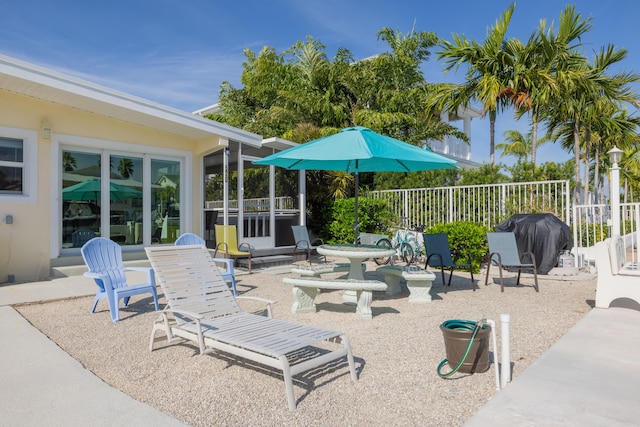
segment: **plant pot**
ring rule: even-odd
[[[478,332],[470,349],[466,359],[458,370],[458,372],[465,373],[478,373],[485,372],[490,367],[488,353],[491,328],[489,325],[484,325]],[[452,370],[456,367],[462,358],[463,358],[473,332],[473,330],[461,329],[454,329],[453,326],[447,327],[447,321],[439,326],[443,334],[448,365]],[[476,322],[467,321],[471,323]]]

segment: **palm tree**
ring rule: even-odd
[[[126,179],[133,175],[134,170],[134,166],[132,160],[129,158],[124,158],[119,161],[118,167],[118,171],[122,177]]]
[[[508,130],[504,132],[505,142],[496,144],[496,148],[502,151],[501,153],[501,157],[508,155],[512,155],[524,160],[529,161],[534,164],[535,155],[533,151],[533,130],[531,130],[525,135],[516,130]],[[545,137],[538,141],[538,147],[543,144],[549,141],[549,139]]]
[[[598,128],[600,123],[605,120],[606,115],[603,115],[603,103],[611,103],[618,108],[606,112],[610,115],[616,110],[622,109],[625,103],[631,103],[638,104],[637,96],[628,84],[638,81],[640,77],[636,74],[623,72],[611,76],[607,75],[608,68],[626,57],[627,50],[623,49],[615,50],[612,45],[601,49],[594,58],[592,66],[584,56],[579,62],[574,63],[563,82],[562,96],[556,99],[553,106],[546,111],[549,131],[553,134],[550,138],[554,140],[560,139],[564,147],[568,149],[573,149],[576,165],[576,196],[581,189],[580,168],[581,154],[585,153],[585,184],[583,198],[585,203],[588,189],[588,176],[590,168],[589,149],[582,151],[581,142],[582,136],[589,147],[594,128]]]
[[[485,113],[488,113],[490,122],[490,165],[494,165],[495,137],[495,124],[497,113],[506,107],[510,93],[505,93],[514,65],[514,58],[505,51],[506,34],[516,3],[510,5],[502,15],[489,30],[483,44],[467,40],[464,35],[452,34],[453,42],[442,41],[442,49],[438,54],[438,59],[444,60],[446,72],[454,68],[458,68],[464,64],[468,66],[465,83],[459,85],[453,84],[441,85],[435,95],[438,103],[449,111],[457,111],[459,106],[466,106],[474,99],[480,102]]]
[[[575,13],[575,6],[566,6],[560,16],[558,32],[554,32],[553,27],[548,28],[545,20],[541,20],[538,31],[532,34],[525,45],[517,39],[511,39],[506,42],[505,49],[514,59],[514,66],[511,86],[505,90],[510,94],[510,100],[516,110],[516,118],[520,118],[525,114],[530,114],[532,126],[531,145],[532,161],[535,165],[538,141],[538,125],[541,117],[542,111],[561,95],[561,87],[573,71],[571,65],[580,61],[580,57],[577,53],[577,49],[581,46],[581,37],[591,29],[591,18],[581,20],[580,15]]]
[[[75,158],[71,153],[67,151],[63,151],[63,170],[67,172],[69,172],[75,170],[77,166],[77,162]]]

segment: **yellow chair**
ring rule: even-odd
[[[251,272],[251,257],[250,246],[246,243],[242,243],[238,246],[236,225],[232,225],[224,226],[226,225],[215,225],[216,249],[215,247],[214,257],[216,257],[218,251],[223,251],[227,258],[248,258],[248,268],[250,274]],[[242,250],[244,246],[247,250]]]

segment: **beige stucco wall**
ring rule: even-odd
[[[58,179],[60,173],[52,163],[52,149],[55,135],[62,135],[182,150],[192,152],[190,177],[191,185],[191,219],[192,229],[187,231],[200,232],[202,199],[202,166],[201,155],[219,148],[217,136],[205,141],[197,141],[66,107],[7,92],[0,91],[0,126],[38,131],[37,196],[34,203],[3,203],[0,197],[0,282],[5,283],[12,274],[17,282],[27,282],[48,279],[50,271],[52,223],[50,218],[60,194],[52,194],[51,183]],[[53,139],[42,139],[41,122],[46,118],[54,135]],[[7,214],[13,215],[13,225],[8,225],[3,221]]]

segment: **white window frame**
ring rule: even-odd
[[[98,152],[109,155],[134,155],[142,157],[145,173],[143,191],[149,192],[151,187],[149,166],[151,158],[155,159],[176,161],[180,162],[181,186],[185,190],[181,192],[181,230],[192,229],[192,210],[193,196],[185,189],[192,188],[192,175],[193,153],[189,151],[157,147],[149,145],[145,145],[60,134],[52,134],[51,141],[51,160],[52,176],[56,177],[51,181],[51,193],[56,196],[52,197],[50,223],[51,227],[50,250],[52,259],[60,256],[62,248],[60,225],[62,221],[61,213],[62,207],[61,193],[62,189],[62,169],[61,162],[62,150],[69,150]],[[146,221],[150,222],[150,202],[143,198],[143,214]],[[65,254],[74,254],[80,250],[64,249]],[[105,172],[104,182],[108,182],[108,172]],[[140,250],[133,247],[122,250]],[[182,210],[184,204],[184,216]]]
[[[37,199],[38,158],[37,154],[38,136],[37,131],[25,129],[0,126],[0,136],[6,138],[19,139],[23,141],[23,162],[22,166],[23,172],[23,185],[22,194],[0,194],[0,203],[18,203],[23,204],[32,203],[36,203]]]

